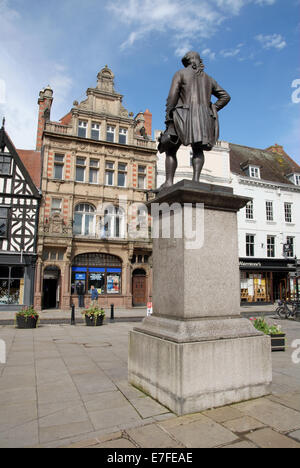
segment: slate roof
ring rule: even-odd
[[[248,165],[260,166],[261,179],[263,180],[280,183],[294,185],[287,177],[289,175],[293,173],[300,173],[300,167],[291,157],[286,154],[282,146],[276,145],[270,147],[264,150],[260,149],[243,146],[230,143],[230,164],[231,172],[243,176],[248,176],[244,168]]]

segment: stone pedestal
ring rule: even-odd
[[[150,205],[154,215],[154,233],[160,232],[160,236],[153,240],[153,315],[147,318],[130,333],[129,352],[129,382],[142,390],[179,415],[200,411],[268,394],[272,376],[270,338],[257,331],[249,320],[240,317],[240,281],[238,255],[237,211],[246,205],[249,199],[233,195],[230,188],[192,182],[184,180],[159,195]],[[171,237],[165,238],[161,237],[166,233],[164,228],[158,226],[162,219],[168,221],[167,211],[162,216],[157,213],[157,206],[152,203],[159,204],[166,209],[172,205],[175,210],[171,215]],[[191,219],[197,229],[194,241],[187,234]],[[183,234],[180,238],[180,226],[182,222]]]

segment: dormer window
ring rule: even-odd
[[[260,179],[260,168],[257,166],[249,166],[249,177],[256,178],[256,179]]]
[[[300,186],[300,173],[290,173],[292,174],[287,175],[287,177],[290,181],[291,182],[294,184],[298,186]]]
[[[261,176],[260,172],[261,166],[253,164],[251,160],[250,162],[249,160],[240,164],[240,166],[243,171],[247,176],[252,178],[259,179],[261,178]]]

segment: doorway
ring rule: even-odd
[[[44,272],[43,289],[43,302],[42,309],[51,309],[59,307],[60,299],[59,294],[60,296],[60,288],[59,284],[60,278],[60,269],[54,266],[52,267],[47,267]]]
[[[132,287],[132,296],[133,306],[145,306],[147,302],[146,285],[146,272],[142,269],[138,269],[133,272]]]
[[[288,296],[287,283],[287,275],[282,273],[275,273],[277,272],[273,273],[273,297],[274,301],[279,300],[287,300]]]

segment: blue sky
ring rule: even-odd
[[[153,113],[153,130],[164,128],[165,104],[173,74],[181,67],[181,58],[187,50],[199,51],[204,60],[207,73],[215,78],[232,96],[232,100],[226,108],[220,112],[221,139],[243,145],[265,148],[275,143],[282,144],[289,155],[300,164],[299,138],[300,118],[300,66],[299,62],[300,0],[84,0],[0,0],[0,117],[6,116],[6,129],[18,148],[34,148],[37,117],[37,100],[40,89],[50,84],[55,91],[51,119],[58,120],[69,111],[74,100],[84,100],[87,87],[95,87],[97,73],[107,64],[114,72],[116,90],[124,95],[123,105],[135,114],[147,108]]]

